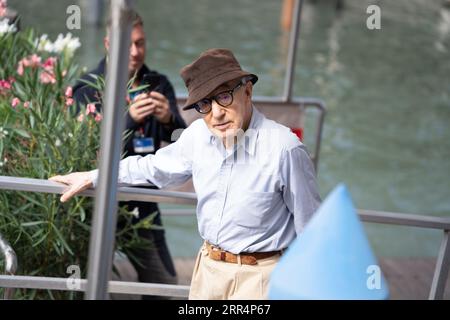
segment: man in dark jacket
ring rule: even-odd
[[[155,71],[149,69],[145,64],[146,43],[142,20],[136,13],[133,23],[131,38],[128,72],[129,79],[136,79],[131,87],[136,88],[144,84],[147,79],[156,82],[157,86],[153,87],[153,91],[139,91],[129,95],[130,105],[126,117],[126,132],[131,132],[124,142],[124,156],[154,154],[161,146],[161,141],[170,142],[173,130],[187,127],[178,110],[174,90],[167,77]],[[175,284],[177,280],[175,268],[166,243],[163,229],[139,229],[140,236],[151,241],[149,248],[135,250],[131,253],[138,258],[138,262],[130,259],[138,273],[139,281],[143,282]],[[78,107],[90,103],[94,103],[98,112],[102,110],[102,93],[84,82],[80,81],[73,87],[73,95]],[[121,202],[120,205],[126,205],[128,210],[134,212],[133,224],[155,212],[154,224],[162,226],[159,209],[156,203],[131,201],[129,202]],[[107,58],[100,60],[98,67],[81,78],[95,83],[95,75],[105,77]],[[109,50],[109,35],[110,25],[108,25],[107,34],[104,40],[105,49]],[[123,227],[119,221],[118,228]],[[125,112],[125,106],[116,106],[123,107]]]

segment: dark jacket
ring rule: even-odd
[[[154,139],[155,153],[161,146],[161,141],[171,142],[171,137],[173,130],[187,127],[179,112],[177,107],[175,93],[173,87],[165,75],[149,69],[145,64],[139,71],[137,77],[141,81],[145,73],[150,74],[159,75],[161,80],[160,84],[156,90],[165,96],[169,101],[170,109],[172,113],[172,119],[170,123],[166,125],[162,124],[154,116],[149,116],[145,122],[141,124],[136,123],[127,111],[125,129],[131,130],[132,132],[124,144],[124,148],[125,156],[129,156],[139,154],[145,157],[146,153],[134,153],[133,140],[136,132],[143,132],[144,137],[151,137]],[[95,102],[97,111],[101,111],[102,107],[101,103],[98,103],[100,94],[96,89],[79,80],[73,88],[73,96],[78,107],[77,114],[79,110],[79,105],[83,105],[91,102]],[[106,60],[104,57],[100,62],[97,68],[82,76],[81,78],[95,83],[95,79],[90,74],[94,74],[105,78],[105,72]]]
[[[173,130],[187,127],[179,112],[177,107],[174,89],[166,76],[151,70],[145,65],[138,72],[137,79],[142,80],[144,74],[152,74],[160,76],[160,84],[156,90],[164,95],[169,101],[170,109],[172,113],[172,119],[170,123],[166,125],[159,122],[155,117],[149,116],[145,122],[141,124],[136,123],[127,112],[125,128],[131,130],[132,132],[124,143],[124,149],[125,157],[138,154],[143,156],[147,153],[134,153],[133,140],[135,133],[139,133],[142,131],[144,136],[153,138],[155,150],[152,153],[156,152],[161,146],[161,141],[171,142],[171,137]],[[101,95],[95,88],[79,80],[73,88],[73,97],[77,105],[77,114],[79,113],[80,105],[84,105],[88,103],[95,103],[97,111],[102,111],[102,105],[98,102]],[[127,204],[130,211],[137,207],[139,208],[139,219],[132,218],[135,222],[143,218],[156,211],[158,213],[153,223],[161,225],[159,210],[155,203],[145,202],[130,201],[126,203],[122,202],[119,204]],[[90,74],[94,74],[105,78],[105,73],[106,59],[102,59],[96,69],[95,69],[82,76],[81,78],[95,83],[95,79]]]

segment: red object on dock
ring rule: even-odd
[[[299,141],[303,141],[303,128],[291,128],[291,130],[294,134],[298,135],[296,136],[301,140]]]

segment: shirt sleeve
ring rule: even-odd
[[[120,162],[118,178],[118,183],[134,185],[148,183],[152,183],[158,187],[161,188],[182,184],[190,178],[192,174],[192,165],[189,154],[187,152],[189,149],[187,145],[187,136],[184,131],[179,139],[174,143],[157,151],[155,155],[150,154],[144,157],[140,156],[131,156],[124,159]],[[93,170],[90,173],[94,188],[98,183],[98,170]]]
[[[320,205],[321,200],[318,190],[315,172],[313,164],[303,144],[288,150],[285,151],[281,163],[281,177],[283,198],[288,209],[294,216],[295,229],[297,234],[301,233],[304,227],[309,221]]]

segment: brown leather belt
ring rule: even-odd
[[[278,254],[278,256],[282,254],[283,250],[266,252],[244,253],[238,254],[234,254],[230,252],[222,250],[218,247],[212,245],[205,241],[206,248],[208,252],[209,257],[214,260],[227,262],[232,263],[238,263],[238,256],[240,256],[241,262],[242,264],[251,265],[256,265],[258,260],[268,258]]]

